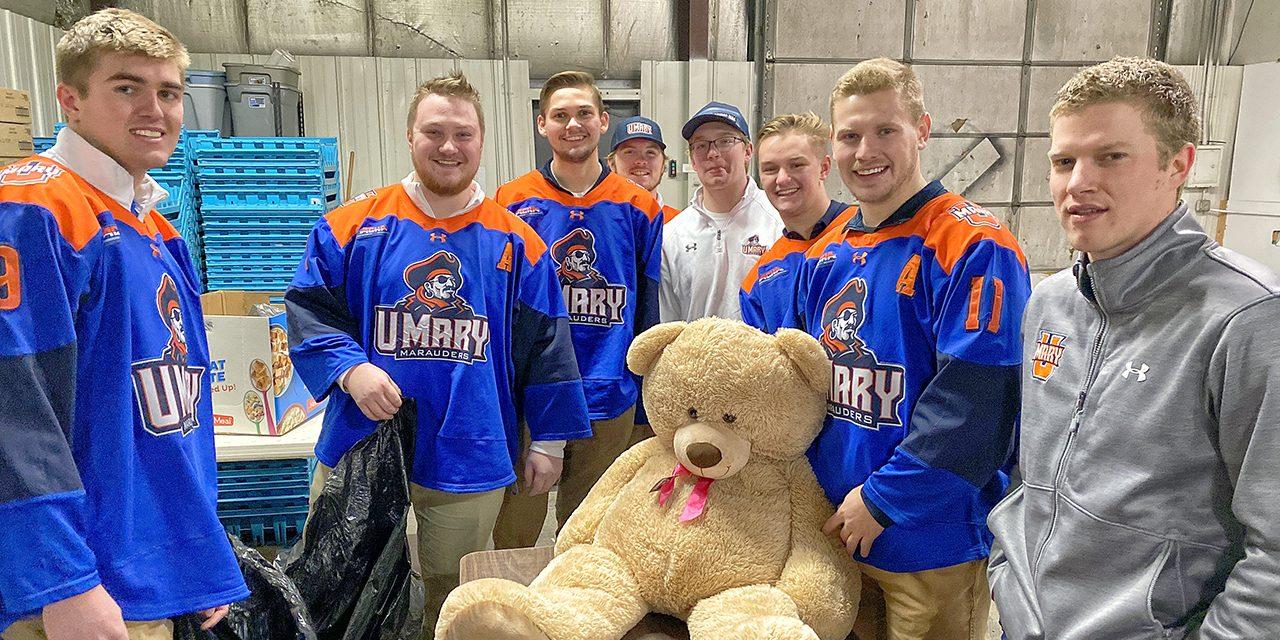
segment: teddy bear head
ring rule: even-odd
[[[644,377],[644,405],[656,437],[672,449],[682,465],[695,475],[721,480],[737,473],[751,460],[791,461],[803,455],[822,427],[832,367],[819,342],[801,330],[783,329],[771,336],[740,322],[717,318],[704,318],[691,323],[675,322],[655,326],[635,338],[626,358],[630,369]]]

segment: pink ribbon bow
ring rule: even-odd
[[[679,518],[680,522],[685,523],[696,519],[702,515],[705,509],[710,484],[715,480],[711,478],[700,477],[699,476]],[[659,481],[655,488],[659,493],[658,504],[663,507],[669,499],[679,477],[693,476],[695,475],[678,462],[672,475]]]

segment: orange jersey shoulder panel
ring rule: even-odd
[[[623,203],[630,203],[645,214],[651,222],[662,215],[662,210],[656,198],[651,194],[631,181],[614,172],[610,172],[603,182],[587,195],[590,200],[598,201],[602,200]]]
[[[416,213],[425,218],[405,195],[403,204],[397,200],[397,193],[403,196],[403,188],[398,182],[379,189],[362,193],[342,205],[327,213],[324,217],[329,224],[334,237],[340,247],[345,247],[366,219],[371,218],[378,219],[397,214],[409,214]]]
[[[546,246],[543,240],[532,227],[493,200],[487,198],[477,207],[476,218],[484,227],[506,233],[512,233],[518,236],[523,240],[526,259],[531,264],[536,264],[546,252]],[[471,216],[458,216],[468,218]]]
[[[493,200],[503,207],[508,207],[512,204],[533,197],[547,198],[561,201],[561,197],[568,197],[568,194],[561,193],[549,184],[539,171],[534,170],[520,176],[500,186],[496,191]]]
[[[33,156],[0,169],[0,201],[32,204],[50,211],[61,236],[78,252],[102,230],[96,214],[109,208],[102,194],[69,169],[54,161],[41,156]]]
[[[812,246],[816,239],[804,240],[789,238],[784,236],[775,241],[766,252],[758,258],[744,279],[741,286],[745,292],[750,293],[758,279],[761,266],[795,253],[803,253]]]
[[[949,193],[928,202],[915,217],[928,223],[923,234],[925,245],[933,249],[938,263],[946,273],[950,273],[957,263],[971,246],[984,240],[990,240],[1016,254],[1023,267],[1027,266],[1026,258],[1012,233],[995,215],[957,194]]]

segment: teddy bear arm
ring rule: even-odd
[[[777,586],[794,600],[801,617],[823,640],[845,638],[852,628],[860,595],[861,582],[856,565],[834,539],[823,534],[821,528],[833,511],[806,462],[794,465],[789,475],[789,486],[791,501],[792,545]]]
[[[648,459],[655,453],[662,450],[663,445],[654,438],[650,438],[626,450],[605,472],[592,488],[579,506],[571,515],[555,539],[555,554],[559,555],[572,546],[591,542],[606,512],[623,488],[636,474]]]

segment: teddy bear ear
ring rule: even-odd
[[[824,394],[829,390],[831,378],[831,365],[826,353],[818,341],[805,332],[796,329],[782,328],[775,333],[775,337],[781,350],[795,365],[809,387]]]
[[[686,322],[680,321],[660,324],[648,329],[635,338],[628,351],[626,360],[628,368],[637,375],[646,376],[663,350],[677,338],[687,326]]]

